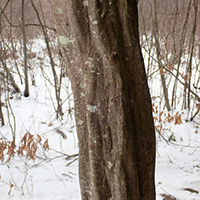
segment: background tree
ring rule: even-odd
[[[23,41],[23,45],[24,61],[24,67],[25,83],[25,87],[24,96],[27,97],[29,96],[29,89],[28,76],[28,72],[27,57],[27,51],[26,42],[27,44],[26,38],[25,23],[24,8],[24,0],[22,0],[22,29]]]
[[[144,0],[138,2],[141,45],[148,59],[147,67],[148,79],[150,86],[152,96],[157,98],[157,99],[161,104],[162,99],[165,99],[165,106],[170,101],[170,109],[179,108],[178,104],[182,103],[182,109],[188,109],[188,113],[194,109],[195,102],[200,100],[198,96],[199,74],[199,47],[200,23],[198,23],[199,17],[199,3],[195,0],[171,0],[167,1],[163,0],[151,0],[153,1]],[[166,90],[160,90],[160,82],[163,86],[165,82]],[[159,85],[158,82],[158,76],[160,71],[164,74],[159,79]],[[159,66],[160,70],[157,70]]]
[[[166,85],[165,74],[162,72],[163,68],[161,60],[161,53],[159,39],[158,28],[157,11],[157,7],[156,0],[151,0],[151,4],[152,22],[153,31],[152,32],[152,37],[154,38],[155,42],[156,53],[157,57],[158,65],[160,71],[160,75],[163,91],[163,93],[165,101],[165,105],[168,111],[170,110],[170,108],[168,94],[167,86]]]
[[[155,137],[151,103],[142,56],[139,43],[137,5],[137,0],[129,1],[125,0],[121,1],[110,0],[108,1],[58,0],[55,7],[56,11],[58,36],[62,49],[62,53],[67,65],[67,72],[72,84],[75,106],[75,113],[77,129],[79,141],[79,173],[82,199],[113,199],[117,200],[126,199],[136,199],[151,200],[155,199],[154,177],[155,159]]]

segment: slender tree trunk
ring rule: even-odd
[[[162,72],[163,68],[161,60],[160,46],[159,41],[159,35],[158,28],[157,15],[156,0],[152,0],[152,16],[153,32],[153,36],[155,40],[155,45],[157,57],[158,62],[158,66],[160,70],[160,75],[161,81],[163,92],[165,103],[165,105],[168,111],[170,111],[170,108],[168,94],[167,86],[166,85],[165,74]]]
[[[192,0],[190,0],[188,4],[187,12],[186,14],[186,18],[184,23],[181,37],[180,42],[180,47],[178,61],[177,67],[177,71],[174,83],[172,94],[172,99],[171,106],[174,106],[176,109],[176,93],[179,75],[180,71],[179,73],[179,70],[181,62],[182,52],[183,54],[183,49],[185,41],[187,31],[189,16],[190,16],[191,4]]]
[[[178,4],[178,0],[175,0],[175,6],[174,17],[174,21],[172,34],[173,44],[172,55],[173,53],[173,64],[176,64],[177,62],[177,56],[178,58],[177,51],[177,30],[176,32],[178,14],[179,9]]]
[[[25,81],[25,85],[24,96],[27,97],[29,96],[29,91],[28,76],[28,71],[27,58],[27,54],[26,39],[25,23],[24,19],[25,21],[24,10],[24,0],[22,0],[22,27],[23,41],[23,45],[24,61],[24,67]]]
[[[189,77],[187,84],[186,82],[188,91],[187,98],[187,106],[190,111],[190,95],[191,85],[192,69],[192,62],[194,50],[195,38],[196,34],[197,22],[198,6],[198,0],[194,0],[193,3],[194,1],[194,20],[193,29],[191,37],[191,50],[189,64],[187,69],[187,73]]]
[[[16,43],[14,47],[13,36],[13,28],[12,26],[8,27],[10,28],[10,34],[9,32],[10,36],[11,50],[13,58],[14,58],[15,66],[20,79],[21,84],[23,84],[23,82],[21,74],[19,70],[19,69],[16,59],[15,59],[17,55],[16,54],[17,50],[16,49]],[[10,5],[10,21],[12,25],[13,22],[13,0],[11,0]]]
[[[3,112],[2,109],[3,103],[1,101],[1,94],[2,96],[1,92],[0,90],[0,116],[1,124],[3,127],[5,125],[4,120]],[[1,86],[0,85],[0,89],[1,91],[2,90]]]
[[[143,60],[139,44],[137,9],[137,2],[128,0],[118,1],[113,0],[107,1],[91,0],[93,1],[75,0],[57,0],[56,7],[57,27],[59,40],[62,48],[62,54],[67,64],[69,77],[71,81],[75,105],[75,114],[79,143],[79,174],[82,200],[155,200],[154,174],[155,162],[155,138],[151,102],[148,88]]]
[[[58,78],[55,68],[55,62],[54,64],[52,53],[50,48],[49,39],[46,29],[46,25],[45,22],[43,26],[43,24],[38,11],[33,1],[34,0],[31,0],[31,3],[35,11],[40,25],[41,25],[45,40],[47,46],[48,54],[50,59],[51,67],[54,79],[54,83],[56,99],[57,103],[56,117],[57,119],[60,115],[61,119],[63,114],[62,109],[62,102],[60,96],[60,92],[61,86],[59,85]],[[42,14],[44,20],[44,16],[42,11]],[[41,3],[40,1],[40,5],[41,7]],[[42,10],[42,6],[41,9]]]
[[[6,4],[4,6],[0,11],[0,19],[1,17],[1,16],[8,5],[10,1],[11,0],[7,0]]]

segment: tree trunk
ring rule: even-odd
[[[168,95],[168,91],[166,83],[165,74],[161,71],[163,70],[163,66],[161,58],[161,53],[159,41],[159,35],[158,28],[157,15],[156,0],[151,0],[152,19],[152,26],[153,32],[152,34],[154,38],[155,42],[156,54],[157,56],[158,66],[160,70],[160,75],[161,81],[163,92],[164,99],[165,101],[165,105],[168,111],[170,111],[170,108]]]
[[[151,103],[142,56],[139,43],[137,8],[137,4],[136,0],[132,1],[125,0],[119,1],[112,0],[108,1],[103,1],[95,0],[91,1],[77,0],[57,0],[56,7],[57,28],[59,41],[62,49],[62,54],[67,64],[68,75],[71,80],[75,106],[75,114],[79,143],[79,174],[82,200],[89,200],[155,200],[154,174],[155,164],[155,137]]]
[[[23,45],[24,61],[24,66],[25,82],[25,86],[24,95],[25,97],[29,97],[29,89],[28,76],[28,72],[27,57],[27,49],[26,42],[27,44],[26,38],[25,23],[24,8],[24,0],[22,0],[22,29],[23,41]]]
[[[186,83],[187,85],[188,94],[187,95],[187,106],[190,111],[190,102],[191,104],[190,99],[191,99],[190,96],[191,85],[192,69],[192,61],[194,57],[194,51],[195,45],[196,31],[197,27],[198,11],[198,0],[195,0],[193,1],[194,5],[194,21],[192,33],[191,38],[191,51],[190,55],[189,64],[187,68],[188,82]]]
[[[57,102],[56,117],[58,119],[60,115],[61,119],[62,119],[63,112],[62,111],[62,102],[60,96],[60,89],[61,83],[59,85],[58,77],[56,72],[55,65],[52,54],[49,42],[49,39],[46,28],[45,29],[46,25],[45,23],[43,24],[38,11],[33,1],[34,0],[31,0],[31,3],[35,11],[39,22],[42,28],[43,34],[44,34],[44,38],[46,43],[49,57],[51,65],[52,73],[53,71],[54,82],[55,94]],[[43,19],[44,19],[43,11],[42,10],[42,6],[41,8]],[[41,3],[40,1],[40,5],[41,7]],[[59,80],[61,81],[61,79]]]
[[[1,90],[0,92],[0,115],[1,125],[4,126],[4,124],[5,126],[3,113],[2,109],[3,103],[1,102]],[[0,87],[0,91],[1,89],[2,90],[1,86]]]
[[[183,52],[185,40],[186,38],[186,34],[188,29],[189,15],[190,17],[191,7],[192,0],[190,0],[188,4],[187,12],[186,14],[186,18],[184,23],[182,32],[180,42],[180,47],[178,60],[177,69],[176,75],[173,88],[172,93],[172,99],[171,106],[175,108],[176,108],[176,94],[178,82],[179,74],[180,74],[180,70],[181,60]]]

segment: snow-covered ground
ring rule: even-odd
[[[49,150],[45,152],[39,143],[35,161],[27,159],[26,156],[20,157],[16,154],[9,163],[0,161],[0,199],[5,200],[41,200],[48,200],[52,199],[59,200],[81,200],[78,178],[78,160],[76,155],[78,152],[78,142],[73,114],[68,114],[73,105],[73,101],[70,88],[70,84],[67,78],[63,78],[61,94],[62,100],[64,101],[63,108],[64,115],[62,120],[56,119],[54,108],[56,104],[54,94],[54,88],[50,85],[53,80],[50,66],[47,64],[43,64],[43,73],[40,67],[41,62],[36,59],[32,61],[32,67],[36,80],[36,86],[30,85],[30,97],[26,98],[22,96],[20,100],[16,96],[9,100],[15,117],[10,112],[10,122],[14,130],[14,121],[16,124],[16,144],[18,145],[26,132],[33,134],[36,139],[38,133],[42,138],[42,145],[47,138],[49,142]],[[162,194],[171,195],[180,200],[200,200],[200,194],[196,192],[200,190],[200,161],[199,157],[200,153],[200,134],[198,125],[193,122],[185,122],[186,110],[185,113],[181,112],[182,125],[174,125],[174,122],[168,123],[164,123],[164,118],[168,115],[163,116],[163,121],[156,124],[163,123],[162,132],[161,130],[162,137],[157,133],[156,183],[157,200],[162,200],[166,196],[161,196]],[[7,115],[7,108],[3,108],[6,126],[0,128],[0,137],[12,141],[12,134]],[[44,57],[43,52],[44,47],[41,41],[37,41],[35,48],[33,45],[32,50]],[[62,131],[66,135],[67,139],[64,139],[58,130]],[[195,121],[200,123],[200,118],[196,116]],[[47,58],[43,63],[49,63]],[[21,85],[22,92],[25,85]],[[44,78],[45,73],[49,80]],[[4,94],[1,99],[4,101]],[[163,137],[170,141],[165,141]]]

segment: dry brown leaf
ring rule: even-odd
[[[53,122],[50,121],[48,125],[49,127],[53,125]]]
[[[164,68],[161,68],[160,71],[161,74],[165,74],[166,72]]]
[[[24,146],[26,146],[26,143],[28,134],[27,131],[21,140],[21,143],[24,143]]]
[[[8,145],[8,150],[7,155],[8,153],[8,158],[6,162],[9,162],[12,156],[13,157],[15,153],[15,147],[14,140],[13,140],[10,145],[9,147]]]
[[[31,156],[31,158],[35,163],[35,157],[33,156]]]
[[[0,152],[0,160],[4,161],[4,153],[2,152]]]
[[[161,134],[162,128],[162,124],[160,125],[155,126],[156,128],[159,133],[160,134]]]
[[[155,109],[156,109],[155,113],[158,113],[158,106],[156,106]]]
[[[30,143],[34,140],[33,135],[29,133],[28,142],[29,143]]]
[[[35,155],[35,154],[37,150],[37,146],[36,142],[33,142],[31,148],[31,154],[34,155]]]
[[[7,147],[7,143],[5,140],[4,142],[2,138],[1,140],[2,140],[0,143],[0,160],[4,161],[4,151]]]
[[[159,122],[163,121],[162,120],[161,115],[162,117],[163,112],[162,110],[159,114]]]
[[[152,112],[155,112],[154,108],[155,104],[153,102],[152,107]]]
[[[19,147],[19,150],[18,148],[17,152],[19,156],[23,156],[23,147]]]
[[[170,72],[173,68],[173,63],[171,62],[168,67],[168,69]]]
[[[165,123],[168,121],[169,122],[172,120],[170,119],[171,117],[170,113],[168,111],[168,115],[165,117],[164,122]]]
[[[8,193],[9,196],[14,185],[11,183],[10,184],[10,189]]]
[[[47,150],[49,149],[48,139],[46,139],[43,146],[44,149]]]
[[[200,103],[196,103],[196,106],[199,111],[200,109]]]
[[[179,112],[177,112],[174,117],[175,117],[175,121],[174,124],[177,125],[178,123],[178,125],[182,124],[182,122],[181,115],[177,113]]]
[[[153,117],[154,121],[157,121],[159,119],[155,116]]]
[[[74,108],[70,108],[66,111],[68,111],[68,114],[72,114],[71,113]]]
[[[40,143],[42,140],[41,136],[38,134],[37,135],[37,143]]]

